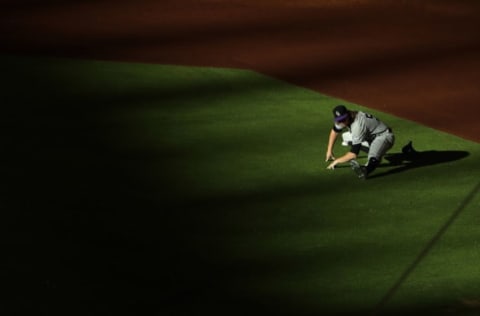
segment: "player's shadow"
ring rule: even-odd
[[[462,159],[468,156],[470,152],[462,151],[439,151],[435,150],[423,151],[417,151],[411,147],[411,144],[404,146],[401,153],[396,153],[388,154],[383,158],[389,163],[384,163],[379,167],[397,167],[383,173],[374,174],[368,178],[380,177],[394,174],[410,170],[416,168],[450,162]]]

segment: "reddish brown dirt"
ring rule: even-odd
[[[45,55],[173,64],[221,66],[251,69],[334,96],[410,119],[480,143],[479,105],[480,99],[480,44],[478,31],[480,27],[480,1],[414,0],[297,0],[130,0],[63,1],[1,0],[0,21],[0,51],[4,53]]]

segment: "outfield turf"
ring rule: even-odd
[[[137,315],[150,309],[154,315],[242,315],[253,314],[324,315],[344,313],[399,312],[403,314],[426,311],[439,314],[472,315],[479,312],[480,296],[479,174],[480,148],[477,144],[408,121],[298,87],[250,71],[58,59],[43,59],[2,56],[0,69],[4,79],[0,96],[2,107],[2,197],[1,228],[6,255],[3,272],[11,297],[3,298],[6,308],[44,312],[60,309],[67,315],[108,314],[121,310]],[[327,138],[332,124],[331,108],[339,103],[377,115],[394,129],[397,139],[391,153],[398,153],[409,140],[429,159],[411,167],[383,165],[365,182],[358,180],[347,166],[329,172],[324,161]],[[337,145],[337,155],[348,149]]]

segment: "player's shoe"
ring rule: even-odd
[[[359,179],[365,180],[367,177],[367,171],[365,166],[361,166],[356,160],[351,160],[350,162],[352,169],[356,174]]]
[[[410,142],[406,145],[402,147],[402,152],[403,154],[407,154],[416,153],[416,151],[413,146],[412,141],[408,141]]]
[[[402,147],[403,159],[405,160],[412,161],[418,158],[419,152],[417,152],[413,146],[412,141],[408,141],[410,142],[406,145]]]

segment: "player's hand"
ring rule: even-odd
[[[334,160],[333,162],[328,165],[327,169],[332,170],[334,170],[336,165],[336,161]]]
[[[328,152],[326,153],[326,157],[325,161],[327,162],[330,161],[334,161],[335,159],[335,158],[332,152]]]

